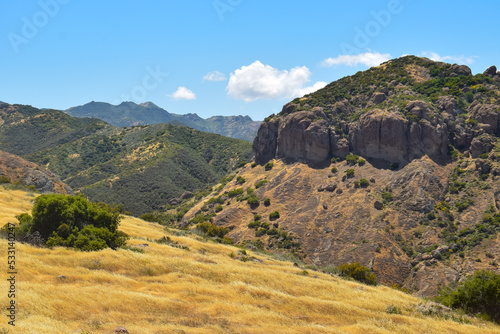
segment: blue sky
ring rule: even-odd
[[[296,97],[312,91],[344,76],[353,74],[388,59],[407,54],[423,55],[448,62],[466,64],[477,74],[491,65],[499,65],[498,23],[494,18],[500,7],[499,1],[485,0],[476,2],[462,1],[392,0],[371,1],[215,0],[169,1],[151,0],[138,1],[50,0],[26,1],[3,1],[0,5],[0,101],[61,109],[88,103],[93,100],[117,104],[124,100],[138,102],[151,101],[170,112],[181,114],[196,113],[205,118],[215,115],[248,115],[257,120],[278,112],[284,104]]]

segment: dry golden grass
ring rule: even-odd
[[[88,253],[61,248],[50,250],[17,243],[17,298],[18,308],[16,329],[11,333],[111,333],[116,326],[122,325],[132,333],[187,333],[500,333],[500,327],[474,319],[470,325],[423,315],[415,310],[421,300],[386,287],[370,287],[312,271],[307,273],[289,263],[277,261],[262,254],[251,254],[263,262],[243,262],[229,255],[238,253],[238,248],[208,242],[194,236],[187,237],[171,235],[158,225],[128,217],[121,222],[121,229],[132,236],[129,246],[144,249],[144,253],[127,250],[106,250]],[[165,235],[190,249],[186,250],[160,244],[154,241]],[[29,196],[17,194],[14,206],[19,210],[30,203]],[[0,285],[0,301],[6,306],[6,280],[2,278]],[[395,305],[401,309],[402,315],[385,313],[387,305]],[[6,254],[7,242],[0,239],[0,254]],[[0,331],[7,327],[5,317],[0,323]],[[67,276],[64,280],[58,279],[59,275]]]
[[[15,216],[25,212],[30,212],[32,207],[31,201],[35,198],[35,195],[19,190],[6,190],[4,187],[0,186],[0,227],[4,226],[7,222],[16,222]]]

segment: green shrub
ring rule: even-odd
[[[265,229],[261,228],[257,230],[255,234],[256,237],[260,237],[266,235],[267,231],[267,229]]]
[[[360,179],[359,183],[361,187],[365,188],[369,186],[370,182],[369,184],[369,181],[363,178],[361,179]]]
[[[271,203],[270,198],[265,198],[267,199],[264,199],[263,203],[265,204],[263,205],[267,207],[270,206]]]
[[[359,162],[358,161],[359,157],[358,156],[351,153],[348,155],[347,155],[345,159],[348,164],[350,165],[354,165]]]
[[[255,188],[258,189],[270,181],[266,180],[260,180],[262,181],[257,181],[259,182],[255,183]]]
[[[232,198],[240,195],[243,194],[244,190],[242,188],[239,188],[232,190],[227,193],[227,196],[230,198]]]
[[[366,162],[367,161],[363,159],[359,159],[358,161],[358,165],[361,166],[363,166]]]
[[[100,205],[89,202],[82,195],[74,196],[69,196],[57,194],[38,196],[32,211],[32,216],[25,214],[19,216],[20,228],[31,234],[38,232],[43,239],[47,240],[46,245],[50,247],[57,246],[72,247],[86,251],[99,250],[108,247],[115,249],[126,244],[127,236],[122,232],[118,231],[119,219],[119,213],[109,211],[109,206]]]
[[[483,159],[488,159],[489,155],[489,153],[484,153],[478,156],[480,157],[478,158]]]
[[[208,222],[204,222],[197,225],[196,224],[196,229],[201,231],[205,233],[206,235],[210,237],[214,237],[223,238],[229,231],[229,229],[225,227],[219,226],[215,224]]]
[[[341,276],[353,278],[354,280],[370,285],[377,285],[376,275],[370,271],[367,267],[363,266],[358,262],[354,263],[348,263],[341,265],[337,267]]]
[[[267,231],[267,235],[271,236],[278,235],[279,232],[278,231],[276,228],[272,228],[274,229],[271,229]]]
[[[500,275],[496,274],[491,271],[481,270],[474,273],[474,274],[458,284],[455,289],[447,288],[440,291],[437,300],[445,305],[455,309],[461,309],[467,313],[473,315],[482,315],[496,322],[500,322]]]
[[[273,212],[269,214],[269,218],[271,221],[276,220],[280,218],[280,215],[278,211],[274,211],[276,212]]]
[[[332,167],[331,170],[332,173],[337,173],[338,171],[337,167]]]
[[[256,229],[260,227],[261,226],[261,222],[259,221],[254,221],[248,224],[248,228],[252,228]]]
[[[260,201],[258,197],[256,195],[252,195],[247,198],[247,202],[253,209],[259,206],[260,205]]]
[[[268,162],[267,164],[266,162],[265,169],[267,171],[271,170],[274,166],[274,163],[272,162]]]
[[[458,210],[460,212],[462,212],[475,203],[473,201],[472,199],[464,199],[463,201],[459,202],[456,203],[455,206]]]
[[[241,176],[238,176],[236,179],[236,183],[240,185],[244,184],[246,181],[246,179]]]
[[[257,165],[256,161],[255,163],[254,161],[251,165],[251,168],[255,168]]]
[[[355,173],[354,169],[349,169],[345,171],[346,176],[349,178],[350,178],[354,177]]]
[[[257,214],[255,214],[253,219],[255,220],[253,221],[258,221],[263,217],[261,215]]]
[[[222,211],[223,209],[224,208],[220,205],[215,207],[215,212],[217,213]]]
[[[0,175],[0,184],[9,183],[11,183],[11,179],[7,176],[3,175]]]
[[[237,168],[240,168],[245,166],[248,162],[245,160],[243,162],[242,160],[239,164],[238,162]]]

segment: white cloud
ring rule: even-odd
[[[229,96],[237,99],[241,99],[248,103],[259,99],[278,99],[298,97],[324,87],[327,83],[319,82],[310,87],[304,87],[306,83],[310,82],[311,71],[306,67],[295,67],[290,70],[279,70],[268,65],[264,65],[260,61],[256,61],[248,66],[243,66],[230,75],[229,83],[226,88]]]
[[[297,96],[303,96],[314,92],[325,87],[327,84],[326,82],[320,81],[318,82],[316,82],[313,86],[305,87],[301,89],[298,90],[298,92]]]
[[[461,64],[471,64],[475,62],[475,58],[478,58],[478,56],[471,56],[467,57],[463,55],[459,56],[441,56],[435,52],[431,51],[425,51],[421,53],[421,56],[426,57],[430,59],[435,61],[448,62],[455,62]]]
[[[367,52],[362,54],[352,55],[340,55],[335,58],[328,58],[324,60],[321,64],[322,66],[329,67],[336,65],[355,66],[362,64],[369,67],[377,66],[391,59],[390,53],[383,54],[376,52]]]
[[[222,81],[226,80],[226,76],[222,73],[218,71],[212,71],[214,72],[210,72],[203,77],[203,81]]]
[[[196,99],[196,96],[192,91],[185,87],[181,86],[172,94],[171,95],[167,95],[177,100],[192,100]]]

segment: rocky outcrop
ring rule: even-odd
[[[458,75],[468,75],[466,76],[472,75],[472,71],[471,70],[468,66],[464,65],[453,64],[452,67],[453,72],[457,74]]]
[[[380,158],[391,162],[406,163],[423,155],[436,156],[446,155],[448,142],[447,131],[447,125],[434,116],[434,112],[423,101],[415,101],[408,104],[406,109],[417,118],[419,122],[411,122],[399,112],[388,112],[378,109],[373,110],[363,115],[358,122],[348,125],[343,123],[341,131],[349,132],[348,138],[336,133],[335,128],[327,121],[328,117],[320,108],[312,111],[305,111],[297,112],[262,123],[253,144],[257,163],[264,163],[276,157],[285,159],[304,160],[317,163],[325,161],[334,156],[344,157],[351,152],[370,158]],[[444,109],[454,113],[456,105],[453,100],[443,100],[442,104]]]
[[[256,137],[254,140],[252,147],[255,153],[255,161],[258,163],[264,163],[274,158],[276,154],[276,147],[277,143],[278,133],[279,120],[271,119],[270,121],[264,122],[260,126]]]
[[[498,134],[500,130],[499,121],[500,123],[500,106],[492,104],[478,104],[473,107],[471,115],[472,118],[477,120],[480,123],[488,125],[485,129],[492,133]]]
[[[373,81],[355,76],[343,79],[333,83],[312,98],[308,96],[285,105],[281,113],[261,125],[253,146],[256,153],[256,162],[263,163],[274,158],[280,158],[318,163],[327,161],[332,157],[345,157],[351,152],[367,158],[382,159],[389,162],[406,164],[425,155],[444,161],[449,156],[448,147],[449,143],[461,152],[467,155],[469,149],[474,157],[491,150],[491,140],[480,137],[484,134],[500,135],[500,100],[496,103],[489,95],[475,89],[468,81],[464,81],[462,91],[468,94],[469,105],[454,95],[452,87],[440,87],[441,83],[431,83],[434,86],[423,89],[394,80],[386,83],[373,72]],[[453,64],[440,74],[433,75],[455,77],[472,75],[471,69],[464,65]],[[495,80],[500,77],[495,66],[491,66],[483,74]],[[496,89],[490,80],[486,80],[481,86],[491,92]],[[449,91],[449,95],[438,96],[425,101],[418,100],[418,96],[440,95]],[[401,101],[407,101],[409,96],[415,96],[415,100],[409,102],[405,105],[401,105]],[[382,79],[386,79],[391,73],[384,73]],[[350,86],[354,81],[358,85],[355,89]],[[349,87],[351,95],[347,95],[347,87]],[[447,67],[442,63],[440,68]]]
[[[18,182],[28,186],[33,186],[41,193],[56,193],[73,194],[71,188],[64,184],[56,175],[49,171],[44,169],[33,163],[27,161],[19,157],[6,152],[0,151],[0,175],[3,175],[9,178],[13,183]]]
[[[494,66],[491,66],[487,69],[485,70],[483,74],[486,76],[492,77],[496,75],[497,74],[497,70],[496,66],[492,65]]]
[[[481,154],[490,152],[491,150],[495,145],[497,141],[495,137],[491,135],[487,134],[483,134],[473,139],[470,147],[470,151],[472,158],[476,158],[480,156]]]
[[[330,131],[328,122],[326,121],[327,117],[322,110],[318,110],[310,112],[296,112],[286,117],[281,123],[278,130],[277,146],[276,151],[276,156],[280,158],[298,160],[302,159],[313,162],[322,162],[328,159],[330,155]]]
[[[381,110],[375,110],[364,115],[360,119],[358,123],[354,125],[350,135],[350,142],[352,151],[364,157],[373,158],[380,158],[391,162],[406,163],[415,158],[421,157],[426,154],[430,156],[441,156],[446,155],[448,142],[447,133],[447,126],[430,117],[432,112],[420,101],[411,102],[406,109],[420,119],[418,122],[411,122],[398,112],[388,112]]]

